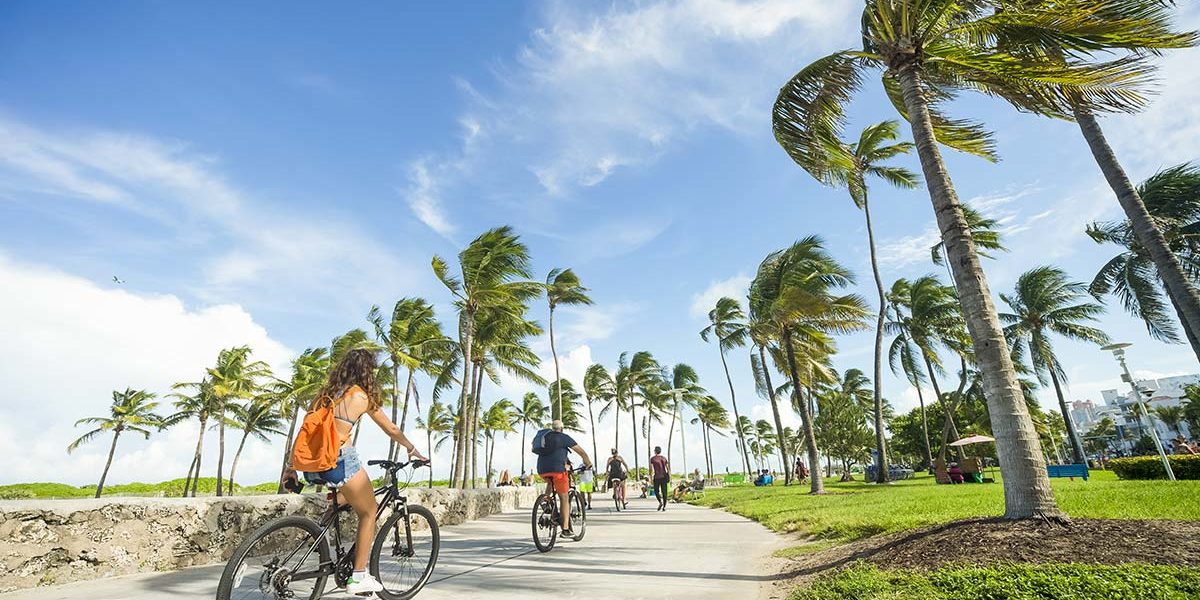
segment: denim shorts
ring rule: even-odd
[[[358,472],[362,469],[362,464],[356,450],[353,446],[345,446],[340,450],[337,462],[333,468],[326,471],[314,473],[304,473],[305,480],[309,483],[315,485],[324,485],[335,489],[344,485]]]

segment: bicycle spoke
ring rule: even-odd
[[[431,513],[420,507],[410,506],[406,516],[390,518],[378,534],[372,557],[377,570],[377,576],[387,592],[379,595],[384,598],[399,597],[409,597],[424,585],[432,572],[439,548],[439,536]]]
[[[281,527],[255,540],[235,570],[229,596],[231,600],[247,600],[263,598],[307,598],[312,596],[318,583],[321,559],[318,553],[307,551],[318,541],[311,533],[300,527]],[[294,579],[292,574],[302,574],[300,579]]]

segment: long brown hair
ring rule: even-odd
[[[310,406],[310,410],[330,406],[352,387],[356,385],[363,389],[369,398],[368,413],[381,407],[382,403],[375,373],[378,365],[374,352],[364,349],[355,349],[348,352],[332,369],[326,382]]]

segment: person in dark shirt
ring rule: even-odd
[[[554,492],[559,496],[562,522],[562,533],[569,536],[573,534],[569,520],[570,514],[568,496],[570,485],[568,467],[568,452],[573,451],[581,457],[585,467],[591,467],[592,463],[585,450],[571,437],[563,432],[564,425],[561,420],[553,420],[551,430],[545,437],[545,452],[537,456],[537,470],[542,479],[553,487]]]
[[[651,472],[656,498],[658,499],[659,505],[657,510],[662,511],[666,510],[668,491],[668,486],[670,479],[670,475],[669,464],[666,458],[661,455],[661,447],[657,446],[653,449],[655,454],[650,460]]]

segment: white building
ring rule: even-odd
[[[1185,399],[1184,386],[1192,384],[1200,385],[1200,374],[1190,374],[1159,379],[1139,380],[1135,384],[1143,392],[1146,406],[1153,416],[1156,407],[1178,406]],[[1115,390],[1102,390],[1101,394],[1106,405],[1096,410],[1097,420],[1102,413],[1112,416],[1117,425],[1122,426],[1136,439],[1142,434],[1143,426],[1131,408],[1134,404],[1132,389]],[[1153,421],[1158,431],[1159,437],[1165,442],[1178,435],[1155,417]],[[1181,423],[1180,428],[1186,437],[1193,437],[1186,423]]]

